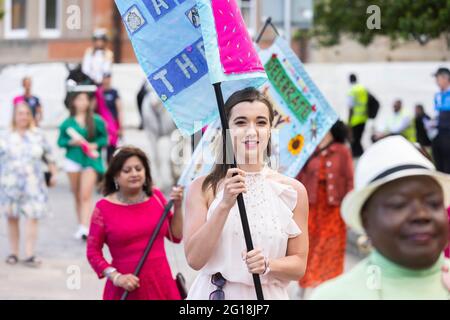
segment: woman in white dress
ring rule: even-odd
[[[194,180],[190,187],[186,198],[185,251],[189,265],[200,272],[190,289],[187,299],[200,300],[245,300],[256,299],[252,274],[260,274],[264,299],[288,299],[287,287],[290,281],[298,281],[305,272],[308,250],[308,202],[307,193],[303,185],[296,180],[282,175],[269,168],[266,162],[270,153],[270,142],[273,117],[273,107],[267,98],[254,88],[248,88],[237,92],[230,97],[225,105],[225,111],[229,124],[238,169],[230,169],[230,165],[222,164],[223,155],[219,154],[217,164],[209,175]],[[236,199],[239,193],[243,193],[251,233],[255,250],[247,253]]]

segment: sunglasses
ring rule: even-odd
[[[225,294],[223,290],[223,286],[224,287],[226,283],[226,279],[220,274],[222,273],[217,273],[211,276],[211,283],[217,287],[217,290],[213,291],[209,296],[209,300],[225,300]]]

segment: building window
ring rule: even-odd
[[[27,22],[27,0],[5,0],[5,14],[4,18],[5,28],[5,38],[9,39],[18,38],[24,38],[28,37]]]
[[[46,38],[56,38],[61,36],[60,26],[61,24],[60,19],[61,21],[61,7],[60,0],[40,0],[40,26],[41,24],[40,33],[41,37]]]

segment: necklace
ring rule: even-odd
[[[123,195],[124,194],[120,191],[117,192],[117,199],[121,202],[128,205],[138,204],[139,203],[144,202],[146,196],[145,192],[141,190],[139,196],[136,200],[132,200]]]

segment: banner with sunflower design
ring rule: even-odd
[[[283,38],[278,37],[272,46],[259,52],[260,57],[268,77],[269,81],[259,88],[271,101],[274,106],[275,115],[272,134],[272,146],[271,167],[279,172],[292,177],[296,177],[325,135],[338,119],[338,115],[326,100],[306,71],[302,63]],[[209,126],[193,155],[191,161],[185,169],[178,183],[179,185],[188,186],[195,178],[209,173],[214,163],[217,138],[220,137],[221,128],[219,120],[214,125]]]
[[[338,115],[326,100],[324,96],[305,70],[304,65],[283,38],[278,37],[272,46],[259,52],[260,57],[263,64],[269,80],[261,89],[273,102],[275,113],[274,131],[279,137],[273,141],[273,151],[277,156],[277,171],[294,178],[300,171],[326,134],[338,119]]]

